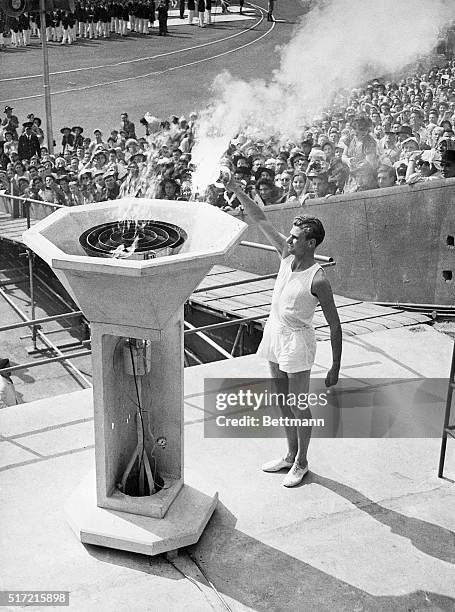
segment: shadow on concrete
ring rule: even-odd
[[[313,610],[318,612],[349,611],[387,612],[395,611],[438,610],[452,612],[455,608],[455,599],[437,593],[419,590],[408,594],[393,596],[375,596],[256,539],[236,529],[237,518],[220,502],[198,543],[187,549],[189,555],[197,560],[205,575],[221,594],[259,612],[280,612]],[[110,563],[171,580],[181,580],[186,579],[180,571],[161,556],[152,557],[84,544],[89,555],[104,563]],[[403,526],[409,519],[380,507],[376,511],[396,515],[390,520],[395,531],[401,535],[409,534],[414,542],[419,539],[415,532],[429,524],[411,519],[408,527]],[[314,475],[313,482],[317,482],[359,505],[359,499],[375,506],[379,506],[353,489],[331,480]],[[195,583],[203,580],[196,566],[192,568],[186,562],[185,572],[195,589],[199,587]],[[439,543],[446,530],[431,525],[425,533],[425,540],[435,534]],[[424,548],[431,549],[429,542]]]
[[[383,356],[387,362],[388,361],[400,366],[411,374],[416,377],[421,377],[422,373],[409,366],[403,362],[396,358],[392,357],[391,353],[366,341],[364,336],[356,336],[345,339],[350,344],[359,346],[362,348],[366,349],[371,353],[376,353]]]
[[[380,505],[357,490],[343,483],[310,472],[305,480],[305,484],[316,483],[326,488],[347,500],[360,510],[368,514],[377,521],[389,527],[393,533],[408,539],[415,548],[428,555],[451,564],[455,564],[455,532],[426,521],[405,515]]]
[[[318,610],[316,612],[340,610],[396,611],[413,610],[436,610],[453,611],[455,604],[455,599],[435,593],[420,590],[408,594],[396,596],[374,596],[354,586],[235,529],[235,517],[220,503],[198,544],[190,548],[190,552],[197,559],[207,576],[220,592],[258,611]],[[445,530],[439,530],[440,538]],[[321,484],[330,485],[330,481]]]

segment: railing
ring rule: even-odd
[[[0,203],[2,203],[1,208],[7,213],[11,214],[12,218],[18,218],[22,217],[27,219],[27,228],[30,228],[31,212],[31,205],[41,210],[42,214],[37,218],[43,218],[60,208],[67,208],[63,205],[33,199],[0,192]],[[10,207],[5,203],[10,199]]]

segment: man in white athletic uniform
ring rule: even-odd
[[[334,385],[338,382],[342,348],[342,331],[330,284],[321,267],[314,259],[315,248],[323,241],[325,234],[323,226],[319,219],[307,216],[295,217],[288,239],[276,230],[267,219],[263,209],[244,193],[233,179],[225,179],[227,190],[235,193],[248,215],[248,221],[256,224],[279,253],[282,260],[273,292],[271,310],[257,354],[267,360],[277,391],[295,397],[308,392],[311,368],[314,362],[316,343],[312,321],[315,309],[319,302],[330,328],[332,351],[332,365],[324,381],[327,387]],[[275,472],[285,469],[289,470],[283,482],[283,486],[290,487],[298,485],[308,471],[307,452],[311,434],[311,426],[291,426],[285,426],[288,448],[286,456],[270,461],[261,467],[265,472]],[[283,404],[279,406],[283,416],[292,419],[311,419],[311,410]]]

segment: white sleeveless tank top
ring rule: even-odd
[[[311,293],[312,282],[315,275],[322,267],[317,263],[303,271],[292,271],[293,255],[290,255],[282,260],[274,288],[271,307],[271,314],[270,318],[281,325],[295,331],[305,329],[312,328],[312,322],[315,310],[319,302],[317,298]]]

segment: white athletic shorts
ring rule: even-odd
[[[265,326],[262,340],[257,351],[258,356],[267,360],[278,364],[280,370],[287,373],[294,373],[309,370],[313,367],[316,351],[316,342],[314,330],[311,326],[296,330],[286,327],[274,321],[269,318]]]

